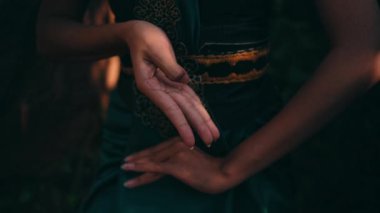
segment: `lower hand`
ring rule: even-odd
[[[223,159],[213,157],[206,154],[197,148],[191,149],[183,144],[179,138],[173,138],[156,146],[144,150],[135,154],[128,156],[125,160],[125,164],[121,165],[123,170],[128,171],[142,172],[143,174],[126,182],[125,187],[132,188],[148,184],[156,181],[166,175],[170,175],[176,178],[197,190],[207,193],[220,193],[229,189],[235,184],[229,176],[223,172]]]

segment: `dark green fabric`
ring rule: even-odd
[[[186,47],[186,51],[180,53],[185,54],[194,54],[199,53],[200,48],[207,42],[246,42],[257,41],[267,39],[269,28],[269,21],[272,9],[273,0],[236,0],[234,1],[226,0],[138,0],[109,0],[116,17],[117,22],[122,22],[136,19],[148,21],[164,29],[170,36],[173,29],[168,30],[168,22],[175,24],[175,30],[179,41],[184,43]],[[180,17],[172,19],[177,16],[175,9],[180,10]]]

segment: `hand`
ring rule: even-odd
[[[189,78],[185,70],[176,62],[175,55],[169,40],[164,32],[159,28],[152,24],[142,21],[129,21],[127,41],[130,51],[137,88],[154,103],[159,108],[160,108],[176,128],[183,142],[190,147],[194,146],[195,142],[194,136],[192,130],[193,127],[202,140],[208,145],[219,137],[219,131],[207,112],[199,98],[191,88],[187,85]]]
[[[197,148],[190,149],[184,145],[178,137],[169,140],[158,145],[129,156],[125,159],[126,163],[121,166],[123,170],[128,171],[143,172],[143,174],[126,182],[125,186],[129,188],[133,188],[151,183],[159,179],[165,175],[170,175],[176,178],[197,190],[207,193],[220,193],[232,187],[234,184],[226,174],[222,171],[223,163],[223,159],[212,157],[206,154]]]

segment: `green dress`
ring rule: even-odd
[[[196,145],[212,156],[223,157],[275,115],[281,107],[281,102],[277,92],[267,73],[269,48],[268,41],[268,21],[271,4],[268,0],[184,0],[110,0],[111,5],[119,22],[135,19],[148,21],[162,28],[168,36],[174,48],[178,61],[188,72],[193,81],[191,85],[201,98],[221,132],[221,138],[209,149],[198,139]],[[283,159],[261,172],[252,176],[239,185],[223,193],[212,195],[195,190],[172,177],[167,176],[154,183],[133,189],[123,188],[123,182],[139,174],[124,171],[120,169],[124,157],[132,153],[157,144],[177,134],[175,130],[166,117],[143,95],[137,90],[132,76],[122,73],[117,90],[112,93],[110,107],[107,119],[103,129],[103,138],[100,170],[90,194],[80,210],[87,213],[141,213],[156,212],[211,213],[254,212],[261,213],[294,212],[292,208],[292,184],[288,159]],[[131,66],[130,59],[127,55],[122,57],[125,68]]]

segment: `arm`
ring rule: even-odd
[[[186,148],[176,139],[132,155],[126,158],[126,163],[122,165],[122,170],[146,172],[142,175],[126,182],[126,187],[135,187],[155,181],[164,174],[171,175],[200,191],[211,193],[219,193],[238,184],[248,177],[258,172],[287,153],[318,130],[331,119],[356,97],[364,92],[380,80],[380,58],[378,53],[379,43],[379,13],[376,0],[364,0],[360,1],[350,0],[319,0],[318,5],[332,41],[333,47],[313,76],[289,102],[283,110],[262,128],[242,143],[225,159],[220,159],[209,156],[196,149],[192,151]]]
[[[229,156],[223,168],[224,172],[237,183],[249,175],[253,174],[266,167],[274,161],[287,153],[300,143],[317,131],[356,97],[364,92],[379,81],[380,73],[376,65],[376,56],[379,49],[379,13],[377,4],[375,0],[366,0],[360,1],[348,0],[319,0],[318,5],[332,41],[333,47],[312,78],[306,83],[277,116],[260,130],[245,141]]]
[[[126,53],[127,51],[126,35],[130,26],[130,23],[110,24],[99,26],[87,26],[81,23],[85,5],[84,0],[79,1],[73,0],[58,0],[54,1],[44,0],[41,4],[37,25],[37,46],[40,53],[50,58],[62,60],[92,60],[111,56]]]
[[[98,26],[91,26],[82,24],[84,0],[42,0],[37,27],[37,44],[39,52],[49,57],[62,60],[93,60],[126,53],[129,48],[132,61],[134,76],[138,89],[154,103],[169,119],[177,130],[184,143],[190,146],[194,146],[195,141],[192,126],[206,144],[210,144],[219,137],[219,131],[198,97],[188,84],[189,78],[185,70],[178,64],[170,42],[165,33],[155,25],[144,21],[133,20],[116,24],[109,24]]]

